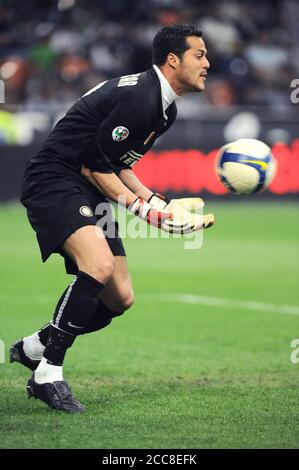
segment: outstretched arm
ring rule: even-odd
[[[169,200],[163,195],[154,193],[141,182],[133,172],[131,169],[124,169],[118,174],[123,183],[133,192],[147,201],[157,210],[162,210],[170,212],[177,215],[177,217],[184,218],[188,218],[190,214],[186,211],[191,211],[202,210],[205,202],[200,198],[186,198]],[[215,220],[214,216],[212,214],[208,214],[200,218],[195,215],[191,216],[196,227],[204,226],[202,228],[207,228],[213,225]]]
[[[115,173],[103,173],[91,171],[83,166],[81,172],[85,178],[106,196],[113,201],[119,203],[127,208],[130,212],[144,220],[151,225],[156,227],[165,229],[164,227],[164,223],[173,219],[173,215],[167,211],[159,210],[154,209],[148,202],[125,186]]]
[[[106,173],[92,172],[83,166],[82,174],[98,189],[113,201],[118,202],[119,195],[126,200],[121,201],[129,210],[149,223],[159,227],[166,231],[174,233],[187,233],[211,226],[214,222],[214,216],[210,214],[202,216],[198,216],[190,213],[184,208],[185,205],[191,209],[195,209],[204,204],[200,198],[187,199],[177,200],[167,201],[160,195],[154,193],[141,183],[134,173],[130,170],[122,170],[120,173],[121,179],[114,173]]]

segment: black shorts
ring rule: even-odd
[[[112,218],[111,206],[105,197],[98,191],[92,187],[88,188],[89,183],[81,182],[69,176],[50,174],[46,185],[44,181],[32,184],[30,178],[25,179],[21,201],[27,210],[28,218],[36,234],[43,262],[45,262],[52,253],[58,253],[64,257],[66,272],[70,274],[76,274],[78,270],[77,266],[61,248],[64,241],[74,232],[83,226],[92,225],[98,225],[104,228],[105,237],[114,256],[127,256],[121,239],[118,233],[118,223]]]

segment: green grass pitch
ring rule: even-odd
[[[299,448],[299,365],[291,362],[291,341],[299,336],[299,250],[298,246],[299,212],[294,202],[262,202],[244,198],[234,204],[209,201],[207,210],[216,214],[216,226],[204,233],[204,246],[198,250],[183,250],[183,240],[171,239],[125,240],[136,296],[136,304],[125,315],[117,319],[105,330],[79,338],[67,355],[64,372],[76,395],[88,409],[84,415],[67,415],[52,411],[40,401],[26,399],[25,387],[30,373],[20,365],[8,363],[8,350],[12,341],[34,331],[51,317],[58,297],[72,278],[64,273],[62,259],[53,256],[45,266],[41,263],[34,234],[21,206],[1,206],[0,211],[0,273],[1,283],[0,298],[1,311],[0,338],[5,344],[5,362],[0,365],[0,394],[1,448],[276,448]]]

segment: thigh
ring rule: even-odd
[[[61,246],[61,248],[76,264],[79,270],[88,273],[99,281],[107,284],[114,270],[114,259],[113,255],[101,229],[99,227],[92,225],[88,225],[78,229],[67,238]]]
[[[133,302],[134,298],[132,282],[130,274],[128,268],[127,260],[125,256],[114,256],[114,270],[112,275],[102,292],[99,295],[99,297],[107,307],[114,311],[119,312],[125,310],[131,306]]]

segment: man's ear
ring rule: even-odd
[[[173,53],[169,53],[167,57],[167,63],[171,68],[176,69],[179,65],[180,61],[179,57],[175,54]]]

